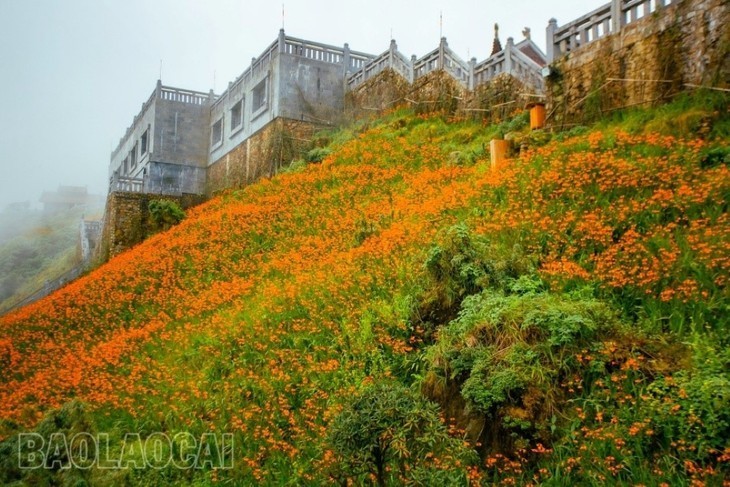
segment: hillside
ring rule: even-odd
[[[730,362],[728,327],[730,111],[727,96],[699,93],[657,109],[617,114],[599,125],[555,134],[529,133],[524,114],[497,126],[400,109],[379,120],[320,135],[309,155],[314,164],[297,163],[285,173],[240,190],[228,192],[190,211],[183,223],[144,242],[40,302],[0,318],[0,482],[109,485],[231,482],[236,485],[288,485],[367,482],[455,485],[501,483],[686,485],[693,481],[719,485],[730,475]],[[144,454],[127,434],[233,433],[232,468],[87,469],[62,470],[63,448],[53,469],[18,469],[18,432],[109,433],[112,452],[130,466]],[[522,147],[519,156],[495,171],[489,168],[487,143],[497,132],[510,132]],[[176,439],[171,448],[178,457],[186,450]]]
[[[43,288],[45,282],[52,281],[71,269],[80,262],[77,253],[79,226],[80,220],[87,211],[79,208],[67,210],[57,213],[48,214],[41,211],[28,211],[16,214],[6,212],[0,215],[0,292],[0,313],[6,312],[27,296]]]

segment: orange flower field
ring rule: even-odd
[[[709,163],[707,154],[728,142],[651,133],[628,133],[619,126],[554,137],[543,145],[528,142],[507,166],[491,170],[486,149],[492,128],[468,121],[396,111],[381,121],[337,135],[325,160],[225,194],[189,211],[181,224],[118,256],[45,299],[0,318],[0,440],[38,427],[46,414],[74,400],[81,402],[98,431],[135,432],[231,432],[235,441],[233,469],[186,473],[180,482],[301,485],[339,481],[338,454],[327,440],[332,421],[365,385],[388,378],[418,388],[418,374],[425,373],[424,351],[439,336],[413,317],[431,280],[425,264],[429,251],[456,224],[466,225],[474,238],[528,255],[535,266],[535,277],[556,295],[586,289],[614,308],[624,322],[665,334],[667,343],[681,343],[691,334],[721,335],[727,331],[730,169],[727,162]],[[570,453],[559,453],[571,441],[533,442],[522,452],[478,450],[481,459],[468,469],[443,453],[423,460],[431,468],[464,470],[463,482],[531,482],[592,468],[600,470],[591,482],[613,477],[629,484],[646,482],[646,476],[627,477],[628,457],[641,454],[617,443],[626,427],[628,443],[657,429],[650,422],[609,412],[583,414],[567,407],[561,416],[577,422]],[[619,351],[613,352],[602,343],[593,353],[617,364],[603,375],[560,378],[563,388],[591,387],[591,394],[605,394],[620,412],[616,394],[663,408],[657,386],[669,397],[672,377],[692,361],[678,356],[648,370],[641,360],[662,359],[634,347],[624,353],[617,337]],[[690,435],[676,433],[676,439],[651,446],[659,457],[647,456],[643,468],[657,479],[710,481],[725,471],[730,452],[714,446],[702,457],[687,457],[687,468],[661,467],[663,455],[674,455]],[[580,445],[595,445],[609,434],[615,452],[596,461]],[[153,483],[167,483],[162,473],[130,472],[124,474]],[[587,370],[592,359],[579,358],[574,364]],[[720,417],[714,428],[727,430]]]

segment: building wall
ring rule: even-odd
[[[553,63],[548,81],[548,112],[553,114],[551,123],[572,123],[589,121],[618,108],[662,101],[681,91],[688,89],[687,84],[728,87],[730,82],[730,7],[726,0],[687,0],[676,2],[653,14],[623,27],[618,33],[607,36],[579,48]]]
[[[151,160],[159,162],[181,164],[199,167],[205,167],[207,163],[209,133],[210,105],[202,105],[177,101],[158,99],[155,104],[154,137],[154,147],[152,153]]]
[[[278,91],[274,89],[278,84],[279,73],[278,66],[279,53],[275,52],[272,59],[261,65],[260,69],[256,69],[249,75],[230,84],[228,89],[217,101],[212,107],[209,120],[207,161],[209,165],[238,146],[246,139],[260,130],[275,118],[278,110]],[[268,91],[265,107],[256,111],[253,108],[253,90],[264,82]],[[243,125],[233,132],[231,128],[231,110],[239,100],[243,100]],[[218,120],[222,120],[222,141],[214,146],[211,138],[212,127]]]
[[[321,123],[335,123],[341,118],[344,109],[345,81],[344,64],[337,64],[305,58],[297,55],[283,53],[279,55],[278,72],[278,83],[279,101],[275,115],[286,118]]]
[[[206,168],[191,165],[175,164],[152,161],[147,166],[147,176],[144,181],[143,192],[153,194],[179,195],[184,194],[203,194],[206,189]]]
[[[155,149],[155,144],[152,140],[152,132],[155,128],[155,121],[156,103],[155,91],[149,99],[144,105],[142,111],[134,119],[133,123],[127,130],[124,137],[120,141],[119,145],[112,154],[109,169],[109,174],[110,178],[117,170],[119,175],[131,177],[141,177],[144,165],[148,162],[151,151]],[[140,158],[139,155],[139,145],[137,147],[137,164],[133,167],[129,168],[125,171],[123,167],[123,162],[129,155],[135,144],[139,144],[142,134],[150,127],[149,138],[149,145],[147,153]]]

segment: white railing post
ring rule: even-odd
[[[514,40],[512,37],[508,37],[506,46],[504,50],[505,54],[505,67],[504,71],[507,73],[512,74],[512,65],[513,67],[512,58],[512,50],[514,47]]]
[[[397,44],[395,40],[391,38],[389,49],[389,55],[388,66],[394,69],[395,69],[395,60],[397,49]]]
[[[283,53],[285,52],[286,44],[286,38],[284,29],[283,28],[279,30],[278,41],[278,49],[279,53]]]
[[[445,69],[445,49],[448,45],[445,37],[442,37],[439,45],[438,60],[438,68],[441,69]]]
[[[557,21],[555,18],[551,18],[546,29],[546,52],[547,60],[548,64],[553,62],[556,58],[555,45],[555,33],[558,27],[557,25]]]
[[[349,45],[350,44],[346,43],[344,45],[343,54],[343,58],[344,72],[346,77],[350,75],[351,69],[351,57]]]
[[[623,0],[611,0],[611,7],[612,33],[617,33],[620,31],[624,24],[623,14],[622,10],[623,4]]]

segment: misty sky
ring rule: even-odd
[[[35,206],[43,189],[55,189],[59,184],[86,186],[93,192],[105,193],[110,153],[156,85],[162,60],[162,83],[171,86],[219,93],[236,77],[273,41],[282,25],[282,1],[204,0],[0,0],[0,210],[13,201],[31,201]],[[404,55],[424,55],[438,45],[441,11],[443,16],[443,33],[450,45],[462,58],[476,57],[481,61],[490,54],[494,23],[498,21],[503,44],[509,35],[520,41],[524,26],[531,27],[533,39],[544,49],[546,22],[554,16],[561,25],[603,4],[608,0],[424,0],[416,1],[394,0],[285,0],[285,28],[288,35],[340,46],[347,41],[352,49],[377,54],[387,49],[392,34]]]

